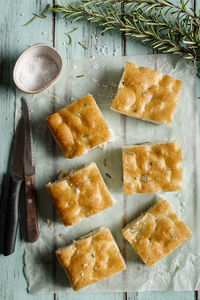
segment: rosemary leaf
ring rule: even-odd
[[[148,183],[148,179],[144,176],[140,178],[141,180],[142,181],[146,183]]]
[[[79,27],[75,27],[75,28],[68,32],[66,33],[70,34],[77,30]]]
[[[133,155],[135,154],[126,150],[123,150],[123,152],[131,155]]]
[[[44,18],[48,17],[44,14],[49,10],[50,6],[50,3],[49,5],[48,3],[44,9],[41,14],[35,14],[37,13],[32,14],[35,16],[31,18],[28,22],[23,25],[24,26],[26,26],[33,22],[37,17],[40,18]]]
[[[50,4],[48,3],[42,12],[41,15],[45,15],[45,13],[49,10],[50,6]]]
[[[65,34],[68,38],[69,39],[69,43],[67,44],[71,45],[72,43],[72,39],[69,33],[65,33]]]
[[[84,43],[80,42],[78,43],[85,49],[87,49],[87,47]]]
[[[47,17],[46,15],[38,14],[34,13],[33,15],[36,17],[41,18],[43,19]]]
[[[80,78],[86,76],[84,75],[77,75],[76,78]]]
[[[23,25],[24,26],[26,26],[33,22],[36,18],[36,16],[35,16],[31,18],[28,22]]]

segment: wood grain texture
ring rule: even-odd
[[[61,54],[64,60],[98,57],[102,56],[151,54],[152,50],[137,43],[133,43],[116,34],[102,36],[96,27],[85,22],[73,24],[70,22],[66,23],[59,17],[54,18],[49,14],[49,18],[42,20],[38,19],[27,27],[21,27],[31,16],[32,12],[39,11],[45,6],[48,1],[44,0],[43,1],[35,0],[30,1],[22,0],[9,0],[0,2],[1,14],[0,28],[1,40],[0,46],[1,50],[0,54],[1,58],[0,63],[1,67],[0,86],[1,97],[0,108],[0,140],[5,142],[1,144],[0,167],[1,181],[2,175],[6,171],[9,164],[9,152],[14,128],[15,92],[12,79],[12,71],[14,63],[19,53],[29,45],[40,42],[47,43],[56,47]],[[22,300],[26,299],[49,300],[61,300],[65,299],[78,300],[104,300],[121,300],[126,299],[133,300],[158,300],[162,299],[171,300],[187,300],[198,299],[198,294],[191,292],[172,292],[118,293],[74,294],[40,295],[28,295],[26,290],[27,286],[23,273],[23,247],[19,233],[18,234],[15,253],[8,258],[0,257],[1,274],[0,277],[0,299]],[[65,33],[78,26],[79,28],[71,34],[72,38],[72,45],[68,45],[68,40]],[[126,117],[122,116],[122,121],[125,133],[126,121]],[[82,42],[87,45],[87,49],[83,49],[78,42]],[[52,150],[56,156],[56,148],[52,139]],[[56,172],[56,164],[52,168],[52,178]],[[193,5],[199,6],[199,3],[192,2]],[[8,183],[6,179],[5,185],[8,189]],[[127,139],[124,133],[124,141]],[[126,198],[124,208],[126,210]],[[55,281],[56,279],[56,267],[55,269]],[[200,87],[198,93],[200,96]]]

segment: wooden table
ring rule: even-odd
[[[5,1],[1,0],[0,3],[1,18],[0,29],[1,38],[0,47],[1,54],[0,67],[1,72],[0,81],[1,98],[0,105],[0,139],[1,143],[0,152],[0,178],[1,182],[10,165],[10,146],[12,141],[14,124],[15,98],[15,88],[12,79],[12,70],[17,57],[22,51],[30,45],[37,43],[46,43],[54,46],[58,49],[64,60],[68,60],[74,58],[89,58],[105,56],[137,55],[142,54],[151,54],[152,50],[135,42],[127,41],[125,37],[115,34],[102,36],[97,28],[87,23],[82,22],[77,24],[65,23],[59,15],[59,17],[49,12],[46,19],[38,19],[27,27],[22,26],[31,16],[31,12],[40,12],[48,2],[47,0],[9,0]],[[0,256],[0,299],[5,300],[21,300],[25,299],[50,300],[75,299],[80,300],[93,299],[98,300],[103,299],[107,300],[138,299],[142,300],[151,299],[155,300],[166,299],[187,300],[198,299],[198,292],[166,292],[122,293],[73,294],[29,295],[27,292],[27,284],[23,272],[23,246],[20,240],[20,234],[18,233],[15,253],[8,257]],[[65,33],[69,31],[78,26],[80,27],[71,34],[72,38],[72,44],[68,45],[69,42]],[[6,176],[3,187],[4,191],[8,189],[8,181]],[[79,42],[84,42],[88,49],[85,49],[80,46]],[[199,1],[191,0],[194,6]],[[0,235],[2,236],[2,221],[1,224],[1,231]]]

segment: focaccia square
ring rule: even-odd
[[[123,258],[120,253],[119,249],[109,229],[104,226],[82,237],[78,240],[72,243],[71,245],[59,248],[56,252],[58,259],[68,276],[72,286],[75,291],[77,291],[89,285],[111,276],[126,269],[126,266]]]
[[[49,116],[46,120],[49,127],[56,141],[62,150],[64,156],[71,159],[77,157],[81,156],[85,154],[90,150],[98,146],[104,146],[107,142],[112,140],[113,136],[111,131],[105,121],[103,116],[94,99],[93,96],[88,94],[70,105]]]
[[[124,147],[122,148],[123,156],[123,168],[124,188],[125,194],[146,193],[156,193],[162,190],[162,191],[167,192],[181,190],[182,188],[182,176],[183,172],[182,161],[182,150],[180,142],[167,142],[169,143],[156,144],[134,145],[136,146]]]
[[[111,195],[108,190],[106,185],[95,163],[91,163],[80,170],[70,173],[65,177],[53,183],[48,183],[46,187],[50,195],[65,226],[73,225],[79,222],[83,219],[89,217],[98,213],[114,205],[114,202]]]
[[[125,239],[131,244],[133,248],[138,254],[147,266],[150,267],[158,261],[170,253],[175,249],[181,245],[184,241],[190,237],[192,233],[188,227],[184,222],[180,220],[173,210],[169,203],[166,199],[160,198],[158,203],[153,206],[138,218],[125,226],[122,231]]]
[[[113,102],[111,109],[123,114],[144,120],[168,125],[172,123],[173,117],[175,113],[182,86],[182,81],[174,79],[174,78],[168,75],[164,75],[158,71],[143,67],[139,67],[131,62],[127,62]]]

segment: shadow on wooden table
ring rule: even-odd
[[[6,205],[9,198],[10,177],[10,172],[12,164],[12,156],[14,141],[14,136],[13,136],[10,148],[10,151],[8,155],[8,159],[7,172],[3,174],[2,175],[0,186],[0,229],[1,227],[0,234],[0,254],[3,254],[4,250],[4,233],[6,209]]]
[[[8,90],[15,90],[15,85],[13,79],[13,70],[17,57],[12,57],[6,56],[8,57],[2,57],[0,63],[0,89],[2,88]]]

